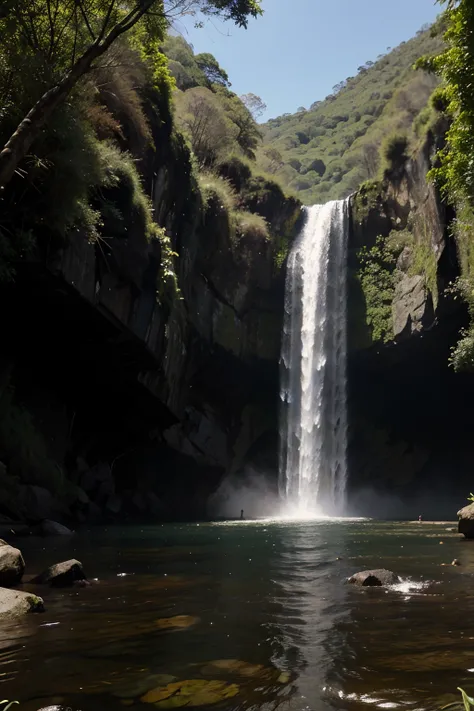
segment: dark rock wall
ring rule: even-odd
[[[155,149],[136,153],[160,224],[165,227],[177,256],[178,294],[160,281],[161,248],[158,241],[150,243],[137,231],[90,244],[80,232],[75,232],[61,249],[48,252],[47,243],[40,259],[19,267],[15,283],[2,287],[1,333],[1,368],[4,387],[14,391],[14,401],[31,415],[60,476],[48,482],[28,471],[15,478],[15,496],[27,502],[18,513],[31,518],[41,517],[31,485],[51,491],[53,512],[85,520],[105,515],[111,518],[151,515],[171,518],[205,516],[207,501],[226,473],[234,472],[259,455],[259,442],[275,434],[278,408],[278,366],[284,291],[284,270],[275,262],[280,236],[287,238],[301,212],[299,203],[278,193],[254,199],[252,209],[268,218],[272,238],[233,236],[227,213],[217,203],[204,206],[192,174],[189,150],[181,137],[151,111]],[[15,468],[8,453],[0,452],[11,478]],[[11,496],[3,502],[0,495],[0,509],[11,514]]]
[[[350,443],[351,501],[357,510],[370,515],[408,516],[429,515],[450,516],[470,490],[474,460],[474,446],[471,435],[474,425],[474,379],[469,375],[456,374],[449,365],[450,352],[467,320],[467,313],[462,304],[444,293],[445,287],[459,275],[456,248],[449,226],[453,216],[440,199],[434,187],[425,180],[437,146],[435,137],[430,135],[417,157],[409,162],[402,176],[386,183],[360,219],[360,206],[353,202],[353,225],[350,254],[350,288],[349,311],[351,350],[349,361]],[[379,235],[386,238],[396,230],[405,230],[409,227],[414,242],[399,259],[392,305],[393,335],[386,343],[372,341],[362,289],[358,277],[357,251],[364,245],[372,247]]]

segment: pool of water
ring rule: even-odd
[[[447,530],[450,524],[386,523],[351,520],[291,522],[269,521],[98,529],[80,532],[71,539],[30,539],[20,541],[29,574],[37,573],[52,563],[77,557],[93,583],[89,588],[41,591],[48,611],[0,628],[0,698],[20,700],[20,711],[32,711],[55,703],[80,711],[154,708],[143,700],[148,691],[186,680],[222,682],[219,688],[231,689],[228,698],[213,706],[214,697],[196,696],[204,709],[286,709],[297,710],[391,708],[433,709],[457,699],[457,685],[474,692],[474,545]],[[354,571],[385,566],[400,574],[405,582],[394,589],[355,589],[344,582]],[[454,557],[461,561],[461,567],[449,566]]]

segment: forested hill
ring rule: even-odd
[[[407,42],[359,68],[357,76],[347,78],[334,88],[334,92],[323,101],[317,101],[307,110],[303,108],[293,115],[285,115],[271,120],[263,126],[264,144],[259,153],[259,161],[262,168],[274,174],[307,204],[319,203],[348,196],[365,180],[375,178],[380,170],[379,147],[385,137],[396,132],[406,132],[411,143],[416,143],[417,133],[421,134],[429,119],[428,99],[438,80],[434,76],[412,68],[419,56],[437,53],[442,48],[442,40],[425,27],[414,38]]]

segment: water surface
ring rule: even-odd
[[[324,521],[175,525],[83,531],[70,539],[28,539],[21,542],[29,573],[36,573],[49,564],[77,556],[89,577],[98,579],[89,589],[44,590],[47,612],[0,628],[0,677],[2,698],[19,699],[21,711],[30,711],[55,703],[83,711],[123,709],[126,704],[138,710],[154,708],[139,701],[145,689],[164,683],[157,675],[188,679],[224,680],[239,685],[239,694],[212,709],[227,711],[235,709],[281,709],[302,710],[387,708],[434,709],[455,699],[457,685],[474,692],[474,595],[473,590],[474,546],[440,525],[359,521]],[[355,589],[343,582],[354,571],[381,566],[391,568],[409,581],[395,590]],[[184,616],[179,629],[164,628],[162,619]],[[216,660],[242,660],[247,666],[236,667]],[[441,566],[455,558],[461,560],[461,567]]]

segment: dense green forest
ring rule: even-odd
[[[396,132],[405,132],[414,146],[429,120],[429,112],[426,108],[429,97],[439,80],[431,73],[414,69],[413,65],[420,56],[436,54],[442,47],[442,37],[423,27],[416,37],[372,61],[359,68],[357,76],[348,78],[333,88],[333,93],[323,101],[317,101],[307,110],[303,108],[293,115],[285,115],[271,120],[262,127],[264,145],[258,153],[259,164],[266,170],[275,174],[284,184],[297,193],[304,204],[313,204],[346,197],[358,188],[363,181],[378,177],[381,168],[380,146],[386,136]]]
[[[242,102],[226,89],[227,84],[212,55],[202,55],[192,86],[194,92],[172,98],[176,85],[164,50],[174,42],[166,33],[182,4],[182,12],[225,19],[245,27],[248,17],[262,13],[256,0],[202,1],[173,5],[171,16],[162,0],[116,3],[111,0],[40,0],[36,2],[0,0],[0,146],[0,199],[2,215],[0,225],[0,278],[8,280],[14,276],[16,263],[58,247],[71,231],[80,229],[89,240],[99,240],[137,228],[149,239],[160,239],[164,253],[163,275],[171,274],[173,257],[166,237],[155,215],[143,180],[146,154],[153,146],[153,126],[167,125],[175,147],[190,139],[197,162],[191,166],[197,178],[201,172],[203,191],[218,190],[234,203],[234,192],[225,180],[213,180],[218,160],[233,151],[251,159],[259,137],[255,121]],[[245,214],[236,218],[236,223],[250,224],[252,218]],[[264,231],[264,221],[256,215],[252,225]],[[171,70],[179,64],[171,60]],[[187,51],[192,64],[192,50]],[[218,76],[211,75],[216,66]]]

